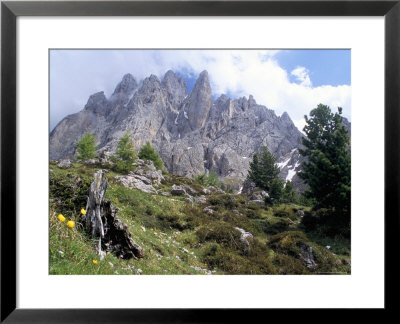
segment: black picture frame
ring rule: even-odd
[[[212,310],[164,309],[23,309],[16,309],[16,237],[16,178],[16,128],[16,19],[20,16],[385,16],[385,186],[385,310],[394,310],[397,305],[395,295],[399,282],[395,264],[398,254],[398,244],[393,243],[399,236],[399,227],[400,204],[399,183],[400,179],[399,168],[400,145],[399,141],[400,109],[400,0],[389,1],[291,1],[134,1],[68,2],[52,1],[24,2],[2,1],[1,6],[1,224],[1,322],[10,323],[90,323],[94,322],[109,323],[147,322],[163,323],[234,322],[243,316],[251,316],[253,322],[258,317],[262,319],[266,310],[238,310],[216,309]]]

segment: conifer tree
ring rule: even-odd
[[[279,173],[279,168],[275,164],[276,159],[269,151],[267,147],[263,146],[260,151],[254,154],[252,162],[250,162],[250,166],[248,175],[248,179],[252,181],[259,187],[268,191],[269,191],[273,180],[278,177]]]
[[[77,144],[77,148],[78,154],[77,158],[80,160],[86,160],[97,157],[95,153],[96,149],[95,143],[96,139],[95,136],[90,133],[86,133]]]
[[[276,178],[272,180],[270,188],[269,197],[270,201],[275,205],[280,203],[281,201],[283,190],[283,185],[281,181],[277,178]]]
[[[307,137],[303,139],[304,149],[299,150],[300,154],[307,157],[307,161],[302,163],[302,171],[299,175],[309,187],[307,194],[310,198],[315,198],[315,209],[322,208],[326,208],[330,209],[337,225],[346,226],[350,226],[350,210],[351,168],[351,162],[349,148],[349,137],[346,129],[342,122],[342,109],[338,107],[338,113],[333,114],[328,106],[320,104],[310,112],[310,117],[305,116],[306,124],[304,131]]]
[[[151,146],[150,142],[148,142],[140,149],[138,157],[143,160],[151,160],[156,168],[158,169],[162,169],[163,165],[163,162],[158,154],[155,149]]]
[[[293,184],[290,180],[286,181],[286,182],[282,192],[282,201],[286,203],[296,203],[298,200],[297,196],[294,190]]]
[[[116,156],[117,154],[118,159],[116,163],[116,170],[120,172],[126,173],[132,170],[133,170],[133,168],[132,164],[136,159],[136,155],[129,131],[127,131],[119,140],[118,144],[117,145]]]

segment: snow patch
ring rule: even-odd
[[[290,156],[286,161],[280,163],[276,163],[276,164],[279,169],[283,169],[289,162],[291,158]]]
[[[289,169],[288,172],[288,174],[286,178],[286,181],[292,181],[292,179],[297,172],[293,169]]]
[[[187,120],[188,118],[188,116],[186,111],[184,111],[184,116]]]
[[[299,161],[297,161],[292,169],[290,165],[290,167],[288,171],[288,174],[286,178],[286,181],[292,181],[292,179],[297,172],[296,169],[300,164]]]
[[[176,126],[177,124],[178,126],[178,122],[179,112],[176,117],[174,122]]]
[[[243,189],[243,186],[242,186],[239,188],[239,192],[238,190],[237,194],[241,194]]]
[[[243,159],[247,159],[247,157],[242,157]]]
[[[188,150],[192,149],[192,147],[187,147]]]

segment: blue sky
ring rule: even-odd
[[[310,72],[310,76],[313,86],[329,85],[336,86],[345,84],[350,86],[351,82],[351,54],[350,50],[286,50],[278,52],[275,58],[278,60],[280,66],[288,71],[292,71],[298,66],[305,66]],[[291,80],[294,81],[295,79],[292,75]]]
[[[183,76],[187,83],[189,93],[192,88],[199,73],[204,70],[208,70],[214,98],[224,93],[233,98],[252,94],[257,102],[274,110],[279,116],[286,110],[300,130],[304,124],[304,114],[308,114],[310,110],[320,103],[328,104],[335,111],[337,106],[343,107],[344,116],[350,119],[351,85],[351,50],[50,50],[50,131],[65,116],[82,110],[90,95],[102,90],[109,97],[125,73],[130,73],[139,81],[155,73],[161,80],[165,72],[170,69]]]

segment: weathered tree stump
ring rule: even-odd
[[[86,230],[93,238],[99,238],[98,251],[102,256],[102,249],[114,253],[119,257],[126,259],[135,258],[140,258],[144,256],[144,251],[131,237],[131,235],[127,228],[116,216],[118,209],[113,207],[110,201],[104,199],[107,187],[108,181],[103,170],[100,170],[94,174],[94,180],[90,186],[86,209],[86,215],[82,215]]]

